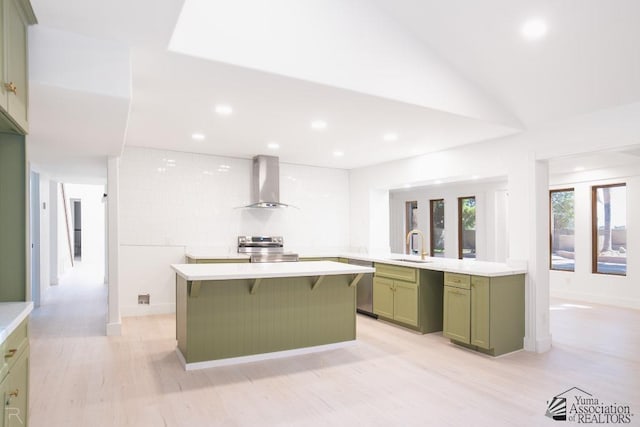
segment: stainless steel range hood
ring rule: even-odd
[[[251,183],[251,203],[244,207],[251,208],[272,208],[289,207],[289,205],[280,202],[279,185],[279,158],[275,156],[259,155],[253,158],[252,176]]]

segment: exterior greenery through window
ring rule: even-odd
[[[431,217],[430,224],[430,255],[436,257],[444,257],[444,241],[445,229],[444,206],[444,199],[438,199],[436,200],[430,200],[430,213]]]
[[[627,231],[626,208],[626,184],[611,184],[613,185],[596,186],[592,187],[592,269],[594,273],[626,275],[627,257]]]
[[[550,268],[554,270],[575,271],[575,224],[574,226],[575,215],[574,188],[568,189],[554,190],[550,191],[550,208],[551,212],[550,219],[550,245],[551,249]]]
[[[458,258],[461,259],[465,258],[474,259],[476,258],[476,200],[474,196],[458,198]]]

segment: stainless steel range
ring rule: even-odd
[[[283,236],[238,236],[238,253],[249,254],[251,262],[293,262],[298,261],[298,254],[284,251]]]

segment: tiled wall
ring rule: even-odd
[[[280,202],[294,205],[298,208],[265,210],[237,208],[249,203],[250,189],[251,160],[147,149],[134,147],[125,149],[120,166],[120,282],[121,308],[123,315],[151,312],[167,312],[173,309],[173,278],[167,262],[182,262],[184,251],[190,248],[210,248],[223,254],[236,250],[236,236],[243,234],[284,235],[285,249],[303,251],[310,249],[320,251],[343,250],[349,246],[348,222],[349,218],[349,184],[348,171],[280,163]],[[151,304],[147,307],[137,307],[138,293],[151,293]],[[157,271],[167,271],[159,277]]]

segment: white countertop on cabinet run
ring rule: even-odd
[[[0,305],[0,343],[4,342],[9,336],[33,310],[33,302],[2,302]]]
[[[212,280],[228,280],[287,277],[300,277],[334,275],[369,273],[374,273],[376,269],[369,267],[364,267],[329,261],[302,261],[300,262],[258,263],[230,263],[208,264],[174,264],[170,265],[178,275],[189,281]]]

